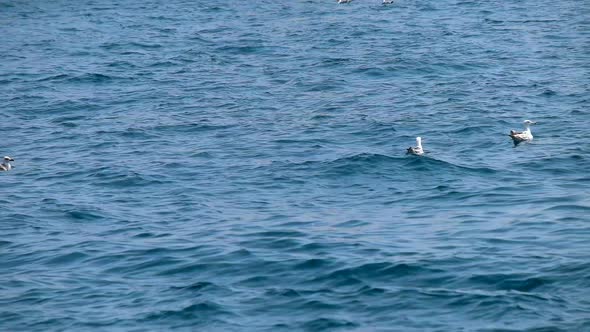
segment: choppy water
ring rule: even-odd
[[[5,1],[0,4],[0,108],[2,112],[0,154],[15,157],[15,170],[1,174],[0,271],[0,331],[166,331],[314,331],[337,330],[378,331],[590,331],[590,134],[590,7],[585,0],[547,1],[402,1],[388,7],[369,0],[339,6],[335,1]],[[534,143],[513,147],[506,134],[527,119],[537,120]],[[428,154],[422,158],[403,155],[416,136],[421,135]]]

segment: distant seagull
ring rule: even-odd
[[[349,3],[353,1],[351,0],[338,0],[339,5],[341,3]]]
[[[531,141],[533,140],[533,136],[531,132],[530,126],[535,124],[538,123],[533,121],[527,120],[524,121],[525,130],[521,132],[516,132],[518,131],[511,130],[509,135],[513,140],[514,144],[517,145],[522,142],[527,141]]]
[[[421,143],[421,137],[416,137],[416,147],[410,147],[406,150],[408,154],[421,155],[424,153]]]
[[[0,165],[0,171],[8,171],[12,169],[12,165],[9,163],[12,161],[14,161],[14,159],[8,156],[5,156],[2,163]]]
[[[391,4],[395,1],[393,0],[383,0],[383,2],[381,3],[386,4]]]

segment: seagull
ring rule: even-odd
[[[383,0],[383,2],[381,3],[386,4],[391,4],[395,1],[393,0]]]
[[[349,3],[353,1],[351,0],[338,0],[339,5],[341,3]]]
[[[416,147],[410,147],[406,150],[408,154],[421,155],[424,153],[421,143],[421,137],[416,137]]]
[[[12,161],[14,161],[14,159],[8,156],[6,156],[2,159],[4,160],[0,165],[0,171],[8,171],[12,169],[13,168],[11,164],[9,163]]]
[[[516,145],[524,141],[531,141],[533,140],[533,136],[531,132],[530,125],[533,125],[538,123],[530,120],[525,120],[524,122],[525,130],[521,132],[516,132],[518,131],[511,130],[509,135],[513,140],[514,144]]]

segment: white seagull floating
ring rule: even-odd
[[[12,169],[12,165],[9,163],[12,161],[14,161],[14,159],[8,156],[5,156],[3,161],[0,165],[0,171],[8,171]]]
[[[410,147],[406,150],[408,154],[421,155],[424,153],[421,142],[421,137],[416,137],[416,147]]]
[[[533,121],[527,120],[524,121],[525,130],[521,132],[516,132],[518,131],[511,130],[509,136],[512,138],[515,145],[525,141],[531,141],[533,140],[533,136],[531,132],[530,126],[535,124],[538,123]]]

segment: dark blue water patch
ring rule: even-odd
[[[180,322],[188,320],[194,320],[202,324],[209,323],[208,320],[215,320],[215,316],[234,316],[231,312],[223,309],[223,306],[211,301],[205,301],[197,303],[175,310],[166,310],[147,315],[141,320],[150,321],[155,321],[173,319],[178,319]]]
[[[55,118],[50,122],[70,127],[72,127],[77,126],[77,122],[82,122],[87,119],[87,117],[83,115],[71,115],[69,116],[64,116],[56,118]]]
[[[131,69],[136,68],[136,65],[131,62],[127,61],[113,61],[115,62],[108,63],[107,67],[116,68]]]
[[[0,241],[0,247],[6,247],[11,245],[13,243],[9,241]]]
[[[157,177],[152,177],[148,175],[132,171],[118,170],[111,168],[104,168],[100,171],[89,175],[88,178],[94,178],[94,185],[104,187],[104,186],[118,188],[124,188],[148,186],[164,183],[162,179]]]
[[[490,275],[472,276],[469,281],[475,284],[479,283],[493,287],[495,289],[508,291],[513,290],[521,292],[531,292],[538,288],[551,283],[551,280],[532,276],[522,275],[513,275],[494,274]]]
[[[399,278],[405,278],[426,273],[435,273],[440,271],[430,270],[419,266],[415,266],[402,263],[398,264],[384,263],[370,263],[355,267],[337,270],[308,281],[314,284],[321,283],[326,283],[334,287],[339,287],[364,284],[363,280],[371,280],[374,282]]]
[[[584,218],[578,217],[579,215],[584,213],[590,209],[590,206],[586,205],[582,206],[580,205],[572,205],[562,204],[564,205],[559,205],[545,209],[546,212],[555,212],[565,215],[560,218],[561,221],[574,220],[587,220]]]
[[[133,42],[130,42],[126,43],[107,43],[100,45],[100,47],[106,50],[113,50],[118,51],[132,49],[150,50],[157,49],[162,47],[162,45],[155,43],[154,44],[150,43]]]
[[[81,84],[85,83],[94,84],[109,83],[114,80],[118,80],[125,79],[122,77],[115,77],[108,75],[97,73],[89,73],[73,77],[66,80],[71,83],[81,83]]]
[[[38,81],[40,82],[47,81],[62,80],[62,81],[67,79],[71,76],[64,74],[57,74],[59,75],[55,75],[39,79]]]
[[[177,291],[188,291],[200,293],[203,292],[209,292],[218,290],[222,289],[222,288],[213,283],[209,282],[207,282],[197,281],[197,282],[184,286],[174,286],[170,287],[170,290]]]
[[[46,264],[53,266],[54,265],[64,265],[73,264],[89,256],[85,254],[80,252],[70,252],[72,253],[62,254],[64,255],[59,255],[49,260]]]
[[[318,331],[323,330],[346,329],[350,329],[357,328],[358,324],[348,321],[344,319],[324,318],[319,318],[305,323],[302,327],[307,330]]]
[[[172,61],[159,61],[149,65],[149,67],[154,68],[164,68],[175,67],[179,65],[179,64]]]
[[[227,129],[230,129],[236,125],[232,124],[216,124],[212,123],[208,120],[198,122],[194,123],[182,123],[166,125],[159,125],[152,129],[156,132],[164,132],[162,133],[171,132],[179,132],[177,131],[186,132],[194,132],[211,131],[215,131]]]

